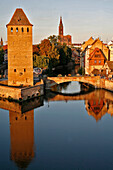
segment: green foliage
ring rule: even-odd
[[[72,55],[71,48],[70,48],[65,44],[63,44],[63,46],[58,43],[58,41],[59,37],[54,35],[50,36],[49,35],[48,39],[46,39],[42,40],[40,44],[36,46],[34,46],[34,50],[33,63],[34,67],[36,67],[45,68],[43,67],[49,68],[49,72],[51,72],[53,67],[56,67],[58,65],[67,65],[71,60]]]
[[[48,68],[49,62],[49,61],[48,57],[44,56],[37,56],[35,53],[33,56],[33,67],[46,68]]]
[[[54,43],[55,46],[59,45],[58,44],[58,36],[52,35],[53,36],[49,36],[48,39],[52,45]]]
[[[60,58],[59,56],[60,61],[60,65],[65,65],[71,61],[72,53],[71,48],[70,48],[65,44],[62,46],[60,46],[59,50]]]
[[[57,65],[59,62],[59,55],[58,50],[54,44],[53,42],[52,45],[52,46],[48,54],[49,61],[49,65],[50,63],[52,67],[58,66]]]
[[[2,47],[0,45],[0,64],[2,64],[4,60],[4,52]]]

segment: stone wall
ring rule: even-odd
[[[44,91],[43,89],[43,85],[39,85],[30,87],[20,88],[12,87],[1,85],[0,86],[0,97],[3,98],[8,98],[16,100],[26,100],[34,97],[43,95],[44,94],[43,91]]]
[[[24,88],[21,89],[21,96],[23,100],[26,100],[34,97],[43,95],[43,85],[38,85],[36,86]]]
[[[3,98],[9,98],[9,97],[14,99],[17,100],[20,98],[21,98],[21,89],[12,87],[4,86],[0,85],[0,97]]]

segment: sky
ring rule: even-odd
[[[58,27],[60,20],[60,15],[63,18],[64,32],[65,35],[69,34],[72,35],[72,42],[75,43],[82,43],[82,42],[87,40],[92,36],[95,38],[99,37],[99,38],[105,42],[110,42],[108,41],[113,40],[113,0],[4,0],[0,2],[0,35],[3,39],[3,41],[7,41],[7,32],[6,25],[10,20],[15,10],[15,9],[19,7],[23,9],[28,18],[33,25],[33,44],[35,44],[39,43],[44,39],[50,36],[51,35],[58,35]]]

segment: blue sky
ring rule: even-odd
[[[5,0],[0,3],[0,37],[3,37],[4,42],[5,41],[7,40],[7,36],[6,25],[10,20],[16,8],[19,7],[23,8],[30,21],[34,26],[33,27],[33,43],[39,43],[42,39],[46,38],[51,35],[57,35],[58,33],[58,26],[61,15],[63,17],[64,31],[65,34],[71,34],[72,36],[73,43],[82,42],[86,40],[91,36],[95,37],[93,38],[99,37],[105,42],[110,40],[113,39],[113,0]]]

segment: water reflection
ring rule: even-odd
[[[42,106],[43,106],[43,97],[39,97],[41,98],[36,98],[32,100],[25,102],[21,104],[13,102],[9,102],[8,100],[0,100],[0,106],[2,109],[9,110],[9,114],[10,130],[10,145],[11,143],[10,150],[10,159],[15,162],[17,167],[26,169],[34,157],[34,117],[34,108],[36,108]]]
[[[82,94],[74,96],[57,95],[56,96],[53,92],[53,98],[51,93],[51,98],[48,98],[48,100],[49,102],[54,101],[63,101],[67,102],[69,101],[84,100],[85,106],[86,109],[89,116],[93,116],[97,122],[99,120],[106,114],[111,114],[109,115],[113,116],[113,93],[107,91],[100,89],[102,90],[96,90],[92,92],[84,94]]]
[[[63,159],[62,158],[66,156],[66,152],[64,156],[62,151],[60,155],[60,151],[61,150],[68,152],[67,154],[67,158],[70,162],[69,166],[75,163],[77,157],[76,153],[78,152],[80,159],[78,159],[79,163],[83,155],[83,151],[85,147],[81,147],[86,145],[91,138],[87,138],[93,133],[89,130],[93,125],[90,123],[93,117],[96,123],[103,118],[107,114],[113,115],[113,93],[103,90],[96,90],[89,93],[81,94],[74,96],[68,96],[52,93],[50,92],[46,94],[46,96],[34,99],[30,101],[25,102],[21,105],[17,103],[11,102],[7,100],[0,100],[0,108],[4,109],[9,110],[10,134],[10,158],[15,164],[17,168],[27,169],[29,165],[33,165],[35,161],[35,169],[38,165],[37,164],[46,165],[51,163],[46,161],[51,159],[48,159],[56,156],[62,164]],[[56,106],[52,103],[57,103],[60,109],[65,112],[65,105],[61,106],[62,102],[59,106],[57,101],[64,101],[70,104],[70,101],[79,101],[84,100],[84,108],[85,108],[84,112],[78,113],[78,117],[72,115],[76,115],[76,107],[74,108],[75,112],[71,115],[74,119],[70,119],[70,113],[65,115],[64,113],[59,113],[52,114],[58,108],[51,108],[51,106]],[[43,112],[47,113],[49,114],[43,114],[40,128],[38,142],[36,139],[37,145],[41,145],[42,150],[39,152],[38,159],[33,162],[35,158],[35,151],[37,155],[35,148],[34,131],[34,109],[43,106]],[[87,122],[84,121],[84,125],[82,124],[82,117],[83,116],[79,117],[80,113],[82,115],[87,112],[87,116],[89,117],[89,121]],[[96,127],[94,127],[93,131],[96,137],[97,134]],[[63,88],[67,89],[69,84],[65,86],[61,85],[61,89]],[[47,106],[48,101],[50,108],[45,108],[44,105]],[[79,121],[81,118],[81,122],[77,122],[75,123],[76,118]],[[40,162],[40,155],[42,156],[42,164]],[[68,158],[68,155],[72,156],[73,160]],[[55,162],[50,170],[51,169],[56,166]],[[84,127],[87,134],[84,135]],[[64,144],[64,141],[68,143],[68,146]],[[92,141],[95,145],[96,139],[94,138],[95,141]],[[77,169],[75,164],[73,169]],[[59,125],[57,126],[56,122],[59,122]],[[84,155],[88,155],[84,151]],[[69,110],[71,113],[71,106]],[[88,128],[86,127],[88,122]],[[90,148],[92,150],[92,144]],[[65,146],[64,150],[63,150],[63,146]],[[43,161],[45,161],[45,164],[43,164]],[[56,124],[56,127],[53,125]],[[55,151],[55,147],[57,148]],[[44,170],[46,166],[43,168]],[[46,101],[45,104],[44,100]],[[55,159],[50,162],[54,161]],[[37,111],[38,114],[38,108]],[[38,121],[38,119],[35,120]],[[51,155],[48,154],[51,153]],[[67,104],[66,107],[67,109]],[[56,88],[57,91],[57,87]],[[60,115],[61,114],[61,118]]]
[[[34,110],[27,112],[24,114],[19,113],[11,111],[9,111],[10,123],[10,133],[11,147],[11,151],[10,155],[12,161],[13,160],[16,164],[18,168],[27,168],[30,163],[32,160],[34,156]]]

